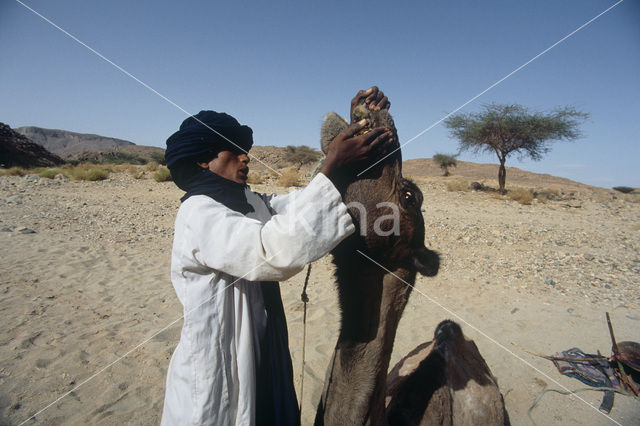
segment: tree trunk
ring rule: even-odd
[[[501,159],[500,162],[499,172],[498,176],[499,184],[499,189],[500,193],[505,194],[506,192],[505,187],[506,179],[506,175],[505,160]]]

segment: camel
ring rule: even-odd
[[[350,171],[344,171],[335,181],[358,231],[338,245],[332,252],[336,273],[341,320],[338,340],[328,368],[324,388],[316,415],[315,425],[371,424],[505,424],[504,403],[495,380],[474,344],[465,339],[459,326],[451,321],[439,324],[433,342],[422,344],[394,368],[387,389],[387,373],[398,323],[408,300],[417,272],[427,276],[436,276],[439,266],[439,255],[424,246],[424,222],[421,211],[423,196],[418,187],[401,175],[401,154],[399,149],[358,177],[357,173],[372,164],[362,164]],[[366,117],[371,127],[383,126],[393,131],[393,150],[399,147],[397,132],[388,110],[372,111],[362,103],[352,110],[352,123]],[[326,153],[331,140],[349,124],[336,113],[329,113],[323,120],[321,135],[322,150]],[[388,223],[393,220],[397,221],[397,232],[392,232]]]

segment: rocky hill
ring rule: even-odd
[[[86,134],[56,129],[48,129],[32,126],[15,128],[15,130],[50,151],[69,161],[83,162],[88,161],[100,163],[107,162],[121,162],[142,163],[152,160],[158,161],[164,153],[163,148],[137,145],[130,141],[93,134]]]
[[[151,161],[163,162],[164,149],[160,147],[137,145],[129,141],[92,134],[85,134],[68,131],[28,126],[14,130],[67,161],[76,162],[114,163],[128,162],[134,164],[141,164]],[[296,165],[303,177],[309,177],[318,163],[312,162],[299,166],[286,160],[287,149],[283,147],[269,146],[254,146],[251,150],[251,169],[253,173],[267,176],[274,174],[271,170],[277,170]],[[517,185],[535,188],[559,187],[577,189],[585,189],[589,186],[571,180],[546,174],[539,174],[507,166],[507,185]],[[497,178],[498,166],[494,164],[481,164],[472,162],[458,161],[458,167],[449,169],[453,175],[444,179],[465,179],[471,181],[477,181],[492,187],[497,187]],[[403,162],[403,174],[409,178],[442,177],[442,171],[430,157],[422,159],[410,159]]]
[[[42,146],[32,141],[27,137],[15,131],[5,124],[0,122],[0,166],[5,167],[22,167],[26,168],[35,167],[48,167],[63,164],[64,160],[58,156],[50,152]]]
[[[590,186],[572,180],[547,174],[541,174],[527,171],[513,167],[507,167],[506,182],[508,188],[511,184],[533,188],[560,187],[568,189],[585,189]],[[462,161],[458,161],[457,167],[450,169],[451,176],[444,178],[449,180],[462,178],[471,181],[477,181],[492,187],[498,187],[498,164],[486,164]],[[439,166],[430,158],[422,159],[411,159],[403,162],[403,175],[407,177],[440,177],[443,173]]]
[[[507,167],[507,186],[516,185],[531,188],[561,188],[574,190],[587,189],[592,187],[572,180],[547,174],[541,174],[527,171],[513,167]],[[490,187],[497,187],[498,164],[485,164],[462,161],[458,161],[458,167],[450,169],[451,176],[442,179],[449,180],[464,179],[470,181],[478,181]],[[251,150],[252,159],[250,164],[251,172],[261,174],[270,173],[265,164],[276,170],[292,166],[292,164],[285,160],[286,149],[282,147],[270,146],[254,146]],[[437,178],[442,177],[442,169],[430,158],[421,158],[419,159],[410,159],[403,162],[403,176],[410,178]],[[313,162],[304,165],[299,168],[302,175],[308,177],[318,164]]]
[[[66,156],[81,152],[114,150],[120,147],[135,145],[134,143],[125,140],[92,134],[84,134],[64,130],[40,128],[40,127],[29,126],[27,127],[19,127],[14,130],[27,137],[36,143],[41,145],[51,152],[61,156]]]

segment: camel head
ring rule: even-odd
[[[391,271],[404,270],[410,273],[406,278],[412,282],[417,271],[426,276],[436,276],[439,266],[439,257],[437,253],[426,248],[424,244],[425,229],[421,210],[423,196],[419,188],[411,181],[402,177],[400,145],[393,119],[387,110],[373,111],[362,104],[353,109],[351,120],[355,122],[365,118],[369,121],[368,129],[383,126],[391,130],[394,136],[389,152],[396,151],[386,157],[381,156],[353,166],[336,177],[335,182],[352,217],[358,231],[338,246],[333,253],[337,261],[342,253],[348,258],[353,259],[353,251],[359,250]],[[347,121],[335,113],[329,113],[324,117],[321,133],[321,144],[323,152],[327,153],[329,145],[336,135],[348,127]]]

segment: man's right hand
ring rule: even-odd
[[[391,131],[383,127],[375,128],[364,134],[359,135],[357,134],[368,125],[367,120],[364,119],[351,125],[346,129],[337,135],[330,144],[326,157],[320,172],[331,178],[335,172],[350,164],[360,162],[375,156],[384,155],[387,149],[393,140],[393,135]]]

